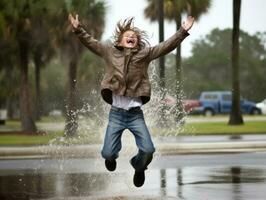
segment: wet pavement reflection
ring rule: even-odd
[[[160,157],[158,154],[150,168],[146,173],[146,182],[142,188],[135,188],[132,183],[133,171],[128,162],[127,158],[118,158],[118,169],[113,174],[104,169],[103,159],[78,159],[58,160],[54,159],[36,160],[0,160],[0,199],[92,199],[98,200],[117,199],[158,199],[215,200],[244,200],[265,199],[266,193],[266,167],[265,163],[266,153],[247,153],[243,154],[192,155],[166,156]]]

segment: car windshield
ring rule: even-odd
[[[218,98],[219,97],[215,94],[205,94],[204,97],[204,99],[209,100],[214,100]]]

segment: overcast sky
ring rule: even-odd
[[[116,24],[120,19],[124,19],[128,17],[135,16],[135,26],[148,32],[150,44],[154,45],[158,43],[158,23],[152,23],[144,17],[144,10],[147,4],[147,0],[106,0],[107,4],[107,8],[106,23],[105,30],[103,36],[103,40],[110,39],[113,34]],[[212,0],[212,4],[210,8],[208,13],[204,14],[199,21],[195,22],[193,27],[189,32],[190,36],[183,41],[182,46],[182,56],[189,56],[191,53],[191,48],[192,42],[209,33],[212,29],[217,27],[221,29],[226,28],[232,28],[232,4],[233,0]],[[258,31],[262,32],[266,32],[266,0],[242,0],[241,13],[240,26],[243,30],[249,32],[247,33],[253,34]],[[175,31],[175,24],[166,22],[165,25],[165,39],[172,35]]]

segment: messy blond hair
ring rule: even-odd
[[[130,30],[131,31],[135,32],[137,36],[138,40],[138,48],[142,49],[148,45],[150,45],[148,41],[148,37],[147,32],[139,29],[140,28],[134,27],[134,17],[132,17],[124,20],[120,20],[117,24],[113,37],[114,39],[114,44],[115,46],[119,46],[119,44],[121,41],[123,33]]]

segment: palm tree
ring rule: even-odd
[[[30,47],[29,43],[30,39],[30,34],[27,29],[28,29],[27,20],[22,18],[18,23],[18,29],[21,30],[17,35],[18,44],[19,48],[20,74],[21,85],[20,96],[20,113],[22,125],[22,129],[26,131],[31,131],[35,132],[37,130],[34,121],[34,119],[31,104],[32,106],[32,102],[30,101],[30,97],[28,79],[28,71],[29,55]]]
[[[17,60],[16,56],[17,50],[16,45],[16,41],[14,37],[13,32],[10,31],[9,26],[6,25],[7,20],[2,20],[0,24],[0,58],[1,62],[0,69],[1,78],[0,83],[1,87],[0,100],[0,108],[4,107],[7,109],[7,113],[8,119],[14,119],[14,112],[18,109],[13,107],[15,101],[17,101],[19,95],[18,95],[20,90],[17,88],[19,87],[17,70],[16,68]],[[4,19],[7,13],[7,9],[5,9],[4,5],[0,5],[0,19]]]
[[[231,54],[232,64],[232,108],[230,113],[229,124],[233,125],[244,124],[241,111],[240,106],[240,94],[239,73],[239,35],[240,29],[239,25],[240,21],[241,1],[242,0],[233,0],[233,22],[232,43],[232,50]]]
[[[61,26],[56,27],[55,32],[59,33],[58,37],[62,52],[63,57],[68,61],[69,68],[68,71],[68,87],[67,102],[66,125],[65,129],[66,131],[66,136],[74,136],[78,127],[77,119],[78,115],[77,110],[77,88],[76,90],[77,78],[78,62],[80,58],[81,58],[85,48],[83,46],[77,39],[72,32],[71,26],[67,20],[68,12],[74,11],[78,13],[82,19],[83,17],[82,23],[86,27],[90,27],[90,33],[96,38],[100,38],[103,32],[105,12],[105,5],[103,1],[91,0],[92,1],[82,0],[78,1],[71,1],[67,8],[61,10],[60,17],[58,14],[56,21],[61,21]],[[62,23],[63,20],[66,23]]]
[[[163,42],[164,40],[164,0],[158,0],[158,13],[159,31],[159,42]],[[159,59],[159,64],[160,86],[163,91],[165,88],[165,60],[164,56],[161,56]]]
[[[176,30],[180,29],[181,23],[181,17],[182,13],[187,13],[192,16],[196,19],[199,19],[200,16],[207,11],[211,4],[211,0],[200,0],[202,1],[194,0],[165,0],[164,8],[165,12],[165,18],[171,21],[174,20],[176,24]],[[177,100],[176,102],[177,112],[176,117],[177,121],[179,121],[183,118],[184,112],[181,99],[182,99],[181,91],[182,87],[182,78],[181,57],[181,45],[177,47],[176,58],[176,92],[175,90]],[[156,0],[146,0],[148,1],[148,5],[145,9],[145,16],[151,20],[151,21],[155,21],[157,18],[157,7]]]
[[[17,0],[15,1],[7,1],[5,5],[6,7],[5,11],[8,12],[8,17],[10,26],[9,29],[13,32],[15,40],[17,41],[17,47],[19,54],[19,64],[21,72],[21,76],[20,105],[20,111],[22,126],[23,130],[32,132],[36,131],[36,127],[34,121],[34,112],[39,111],[40,91],[40,67],[51,58],[52,52],[49,40],[48,22],[47,20],[49,15],[52,11],[55,14],[58,7],[56,3],[51,1],[41,0],[37,1],[33,0],[23,0],[19,1]],[[28,64],[31,58],[30,55],[33,55],[33,61],[35,65],[36,69],[36,106],[33,106],[32,95],[30,95],[28,81]]]
[[[35,42],[31,46],[34,65],[35,65],[35,88],[36,92],[35,103],[35,118],[38,120],[41,116],[41,111],[42,107],[40,81],[41,83],[41,70],[50,60],[55,54],[55,50],[54,45],[52,41],[52,37],[49,33],[51,25],[51,15],[57,15],[56,9],[59,6],[53,2],[42,2],[38,1],[33,3],[38,4],[37,9],[34,9],[34,14],[39,17],[34,17],[32,20],[32,25],[34,28],[32,34],[32,40]]]
[[[164,40],[164,0],[158,0],[158,13],[159,31],[159,42],[163,42]],[[165,58],[166,57],[162,56],[160,57],[159,58],[159,79],[160,77],[159,83],[161,91],[161,95],[163,99],[165,96]],[[165,108],[166,107],[162,106],[159,111],[160,113],[158,126],[159,125],[160,127],[165,126],[166,126],[165,112]]]
[[[3,10],[5,17],[5,29],[10,31],[12,36],[9,40],[14,40],[18,54],[18,65],[20,68],[20,113],[22,129],[28,132],[36,132],[37,129],[34,120],[33,116],[31,98],[29,90],[28,75],[28,70],[29,58],[31,39],[31,33],[32,29],[31,22],[32,15],[31,14],[32,4],[31,6],[31,1],[22,0],[20,1],[5,1],[4,6],[6,7]]]

